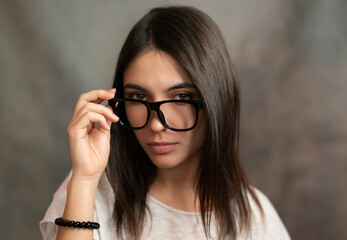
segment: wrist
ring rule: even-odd
[[[87,178],[72,174],[71,178],[67,186],[67,195],[65,207],[64,212],[62,218],[66,220],[57,219],[58,226],[63,226],[58,228],[58,232],[57,239],[67,239],[68,235],[70,237],[68,239],[92,239],[93,231],[86,230],[82,231],[69,227],[63,227],[67,224],[74,227],[88,229],[96,229],[97,225],[93,224],[94,218],[94,213],[95,199],[98,183],[100,178]]]
[[[69,183],[68,184],[68,188],[72,185],[76,185],[81,187],[84,188],[97,188],[99,182],[102,174],[91,176],[87,176],[79,175],[77,172],[76,174],[73,170]]]
[[[95,199],[98,183],[98,179],[83,178],[76,176],[72,175],[72,176],[67,186],[67,200],[64,212],[63,217],[70,220],[93,221],[94,209]]]

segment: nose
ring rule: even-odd
[[[151,116],[150,117],[149,122],[148,124],[152,131],[157,132],[161,132],[161,131],[165,130],[166,127],[164,125],[161,121],[159,117],[157,112],[152,110],[151,112]]]

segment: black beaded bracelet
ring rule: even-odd
[[[63,219],[62,217],[59,217],[55,219],[55,224],[59,226],[69,227],[78,228],[95,229],[99,229],[100,225],[99,223],[95,222],[89,222],[91,221],[86,222],[72,221]]]

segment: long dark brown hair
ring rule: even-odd
[[[197,182],[197,197],[200,202],[201,217],[206,237],[210,235],[211,214],[215,214],[216,221],[220,239],[225,238],[234,239],[241,230],[250,230],[251,211],[248,194],[254,199],[260,209],[260,204],[248,181],[245,173],[241,166],[238,155],[240,104],[239,89],[234,70],[222,35],[218,27],[211,18],[199,10],[191,7],[181,6],[153,8],[137,22],[130,32],[120,52],[113,85],[117,90],[116,96],[123,97],[123,76],[127,67],[137,56],[151,49],[160,50],[170,54],[185,70],[196,86],[205,102],[208,124],[207,136],[196,178]],[[117,124],[113,124],[111,134],[111,150],[107,173],[115,194],[114,219],[119,237],[123,237],[124,232],[133,239],[139,239],[143,230],[145,222],[147,192],[156,175],[156,168],[138,142],[133,131],[124,128]]]

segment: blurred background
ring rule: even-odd
[[[44,0],[0,0],[0,159],[0,239],[41,239],[38,223],[42,219],[55,191],[71,168],[67,130],[75,104],[80,94],[94,89],[110,88],[119,51],[130,29],[140,17],[153,7],[171,4],[191,5],[199,8],[211,16],[221,28],[238,73],[241,89],[242,106],[240,147],[242,161],[252,183],[266,194],[274,205],[293,239],[300,240],[346,239],[347,207],[347,34],[347,1],[341,0],[245,0],[241,1],[231,0],[211,1],[207,0],[167,1],[150,0],[144,1]]]

